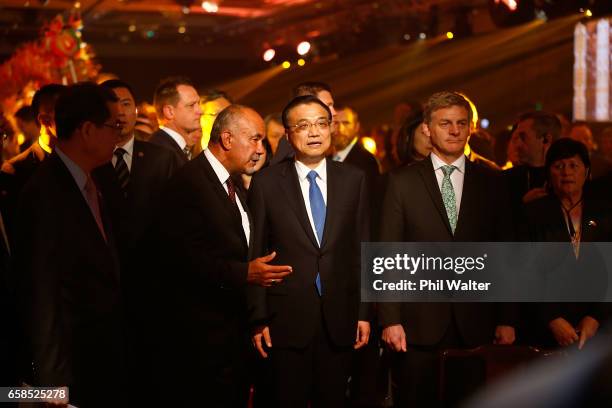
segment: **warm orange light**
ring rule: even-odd
[[[370,137],[364,137],[360,140],[364,148],[370,153],[375,155],[377,151],[377,148],[376,143],[374,139]]]
[[[285,61],[282,63],[282,67],[285,69],[286,69],[290,68],[291,64],[289,61]]]

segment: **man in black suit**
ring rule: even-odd
[[[154,206],[158,203],[162,188],[174,172],[178,165],[172,152],[153,144],[135,140],[134,135],[137,113],[134,95],[130,86],[125,82],[116,79],[103,82],[102,86],[112,90],[119,100],[119,119],[122,125],[121,139],[115,148],[112,160],[94,171],[94,177],[99,184],[112,218],[122,255],[130,253],[140,241],[155,212]]]
[[[109,218],[106,214],[103,200],[91,176],[92,170],[110,160],[115,146],[120,139],[121,127],[116,98],[112,92],[90,82],[68,87],[58,99],[55,112],[58,139],[55,151],[41,166],[21,192],[15,248],[16,272],[20,280],[19,290],[20,308],[33,360],[35,386],[69,386],[71,404],[84,407],[121,406],[124,402],[124,343],[119,262]]]
[[[277,406],[306,406],[309,400],[313,406],[343,406],[352,352],[366,344],[369,336],[368,306],[360,303],[360,242],[368,240],[367,189],[363,171],[324,158],[330,146],[331,111],[316,97],[309,95],[295,98],[285,107],[282,117],[288,137],[296,153],[296,159],[266,168],[255,176],[249,195],[249,203],[254,219],[254,256],[278,250],[278,263],[292,265],[293,274],[283,282],[278,282],[268,289],[253,287],[249,289],[250,322],[254,327],[253,341],[262,357],[270,355],[274,398]]]
[[[248,384],[245,367],[249,343],[246,314],[245,291],[247,284],[269,285],[284,278],[292,269],[288,266],[270,266],[266,264],[276,256],[272,253],[249,262],[249,256],[254,232],[245,200],[233,179],[241,174],[252,174],[263,153],[263,119],[252,109],[238,105],[230,105],[215,118],[208,148],[174,174],[162,196],[162,204],[157,228],[158,242],[157,251],[163,254],[159,278],[163,278],[158,301],[161,305],[160,317],[155,323],[164,329],[158,334],[162,360],[160,376],[168,376],[167,383],[198,390],[205,406],[245,406],[248,395]],[[175,393],[173,388],[167,387],[174,406],[193,406],[195,396],[191,393]],[[168,279],[167,271],[171,271],[172,279]]]
[[[154,103],[158,119],[162,125],[150,138],[148,142],[170,149],[175,155],[179,168],[191,159],[192,148],[202,137],[201,132],[195,132],[201,128],[200,118],[202,114],[199,95],[193,84],[189,79],[182,77],[172,77],[162,80],[155,90]]]
[[[407,167],[391,176],[388,189],[384,199],[381,226],[381,240],[387,242],[437,242],[504,241],[511,227],[503,220],[509,217],[504,212],[504,194],[499,189],[499,180],[491,170],[470,163],[463,154],[470,132],[471,111],[468,103],[461,95],[451,92],[440,92],[432,96],[426,105],[423,129],[431,139],[433,149],[429,158]],[[378,305],[380,321],[384,329],[382,339],[392,351],[396,351],[397,377],[399,395],[398,406],[430,406],[435,404],[437,391],[438,352],[446,348],[471,347],[488,343],[511,344],[514,340],[514,331],[511,313],[501,306],[464,303],[382,303]]]
[[[546,195],[545,184],[546,178],[544,167],[546,154],[551,144],[561,136],[561,124],[557,116],[551,113],[540,111],[525,112],[520,116],[512,134],[512,139],[516,149],[519,162],[502,174],[507,182],[512,206],[516,216],[520,215],[520,209],[523,204],[542,197]]]

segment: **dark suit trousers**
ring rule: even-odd
[[[352,347],[336,347],[331,342],[325,325],[321,316],[319,325],[312,341],[304,349],[286,348],[274,348],[269,352],[272,374],[272,395],[276,407],[307,408],[309,400],[312,408],[325,407],[335,408],[345,406],[345,396],[350,369],[352,354]],[[272,343],[274,346],[274,334],[271,332]],[[317,307],[320,312],[320,303]]]
[[[427,346],[408,345],[406,353],[396,353],[396,358],[393,375],[398,388],[394,407],[426,408],[442,406],[455,406],[463,399],[477,388],[480,381],[478,375],[478,367],[474,367],[473,362],[469,361],[454,361],[450,364],[446,364],[446,370],[445,405],[439,400],[440,360],[440,354],[443,350],[453,348],[467,348],[453,318],[444,336],[438,344]],[[405,327],[407,339],[410,337],[410,329]]]

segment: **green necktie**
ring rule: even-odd
[[[450,176],[457,167],[450,165],[445,165],[441,167],[444,174],[444,176],[441,187],[441,192],[443,201],[447,214],[450,226],[453,233],[454,234],[456,228],[457,220],[457,213],[455,193],[453,187]]]

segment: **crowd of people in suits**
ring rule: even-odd
[[[129,84],[116,78],[99,84],[45,85],[35,94],[31,108],[41,133],[23,152],[4,162],[0,173],[1,309],[4,332],[0,349],[0,384],[69,387],[69,403],[77,407],[126,406],[132,403],[155,406],[258,407],[387,407],[391,396],[395,407],[435,406],[438,402],[439,354],[446,348],[466,349],[487,344],[584,348],[594,336],[602,336],[610,310],[605,303],[573,304],[384,303],[376,305],[360,301],[361,242],[496,242],[521,241],[567,242],[581,274],[581,241],[612,241],[612,200],[607,173],[592,181],[593,155],[585,142],[563,137],[560,118],[548,112],[529,112],[519,117],[508,139],[508,155],[514,166],[505,172],[477,152],[465,153],[472,131],[472,107],[463,95],[447,91],[436,93],[409,114],[389,139],[393,141],[384,166],[361,144],[358,114],[352,107],[335,104],[331,87],[318,81],[299,84],[282,112],[263,118],[250,107],[232,103],[225,94],[208,95],[206,114],[213,116],[207,145],[200,153],[202,98],[188,78],[174,77],[163,80],[155,89],[154,104],[160,129],[140,140],[136,98]],[[398,167],[383,175],[381,168]],[[68,401],[49,401],[57,407]]]

